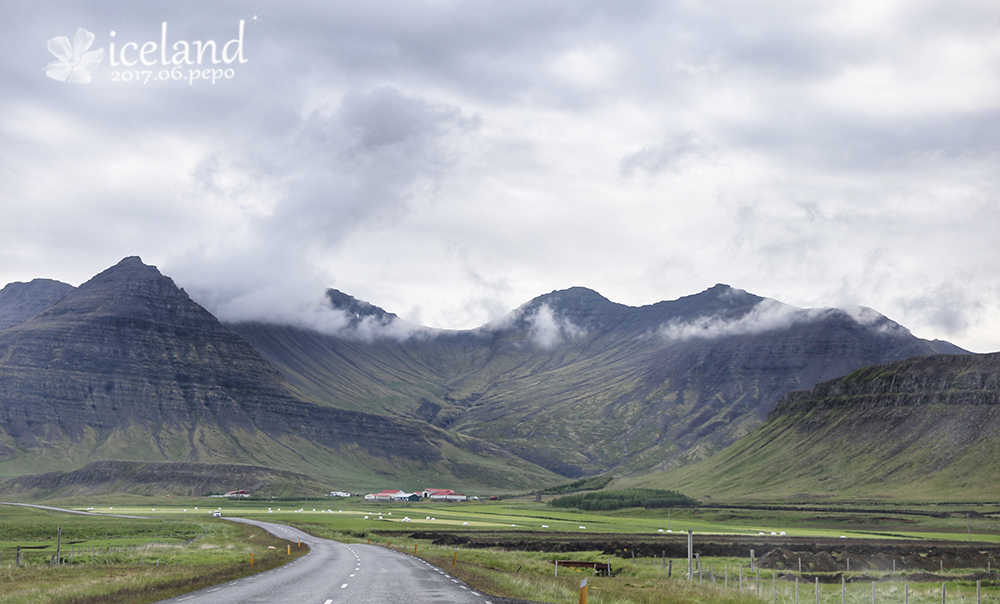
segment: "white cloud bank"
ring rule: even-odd
[[[845,314],[860,325],[871,328],[880,333],[907,335],[909,331],[869,308],[859,307],[844,310],[829,308],[800,309],[771,299],[764,299],[743,316],[733,319],[714,316],[702,317],[692,321],[682,321],[669,322],[660,329],[659,334],[669,341],[684,341],[694,339],[715,339],[729,336],[754,335],[785,329],[798,324],[804,324],[821,320],[834,314]]]

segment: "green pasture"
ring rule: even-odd
[[[165,519],[208,518],[217,509],[223,514],[294,524],[320,524],[345,533],[360,533],[401,530],[458,532],[469,531],[522,531],[667,535],[692,531],[697,534],[743,535],[828,538],[933,539],[1000,543],[1000,507],[909,509],[890,507],[861,511],[847,507],[834,511],[708,508],[632,509],[604,512],[588,512],[555,508],[523,499],[492,502],[434,503],[374,503],[351,498],[322,498],[324,499],[272,501],[199,499],[186,503],[94,507],[94,513],[123,514]],[[966,519],[962,509],[972,510],[975,514]],[[942,518],[928,515],[950,513]]]

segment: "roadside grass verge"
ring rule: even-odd
[[[62,565],[50,566],[51,555],[27,556],[21,566],[16,566],[13,552],[6,550],[0,570],[0,604],[88,604],[121,603],[144,604],[274,568],[308,552],[308,548],[274,537],[257,527],[225,521],[202,520],[177,524],[193,525],[199,530],[193,539],[171,543],[164,540],[164,535],[147,534],[156,543],[139,547],[127,545],[109,545],[106,539],[80,542],[76,547],[76,555],[71,555],[65,540],[61,553]],[[128,534],[129,519],[92,518],[54,514],[54,519],[62,524],[64,533],[94,528],[93,519],[106,523],[121,520]],[[13,529],[23,542],[31,542],[31,527],[42,530],[45,540],[52,533],[45,517],[33,524],[29,522]],[[178,528],[162,522],[148,521],[162,525],[167,535]]]

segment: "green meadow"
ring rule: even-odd
[[[458,503],[374,503],[352,498],[233,500],[214,498],[128,498],[107,502],[71,500],[58,505],[97,514],[88,516],[0,505],[0,602],[148,602],[205,584],[229,580],[230,575],[264,569],[261,560],[271,554],[267,564],[278,565],[287,560],[287,543],[277,552],[263,545],[276,540],[260,531],[224,520],[230,515],[294,525],[318,536],[344,541],[376,544],[424,557],[489,594],[558,603],[577,602],[580,579],[588,578],[589,603],[741,603],[817,601],[813,575],[761,569],[759,581],[747,558],[703,557],[693,580],[686,579],[687,559],[611,557],[599,550],[560,552],[527,551],[509,546],[479,548],[433,544],[433,539],[412,538],[414,534],[545,540],[546,536],[584,540],[656,540],[682,542],[692,530],[694,542],[712,535],[767,539],[782,532],[789,537],[859,540],[1000,543],[1000,506],[923,505],[897,506],[846,505],[835,508],[718,508],[628,509],[602,513],[556,508],[526,498]],[[871,602],[874,580],[877,604],[892,602],[924,604],[941,601],[941,583],[915,581],[913,573],[843,573],[846,581],[842,595],[840,582],[819,584],[820,604]],[[983,569],[949,569],[943,574],[948,602],[976,603],[976,583],[964,578]],[[563,568],[555,577],[553,560],[610,561],[616,572],[613,577],[594,577],[592,569]],[[980,602],[1000,603],[996,571],[980,583]],[[62,526],[61,566],[51,566],[58,526]],[[111,574],[136,584],[129,596],[117,578],[112,585],[101,579]],[[14,551],[20,544],[26,565],[15,566]],[[178,584],[186,576],[200,577],[202,583]],[[249,567],[250,553],[258,557],[254,570]],[[144,519],[116,518],[112,514],[138,516]],[[212,518],[217,509],[223,518]]]

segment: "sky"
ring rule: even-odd
[[[329,286],[371,302],[415,324],[456,329],[477,327],[546,292],[586,286],[616,302],[637,306],[689,295],[722,283],[802,308],[869,306],[927,339],[945,339],[975,352],[1000,351],[1000,5],[994,1],[650,1],[640,0],[329,2],[225,1],[221,2],[0,1],[0,284],[45,277],[77,285],[126,256],[139,255],[221,318],[308,322]]]

